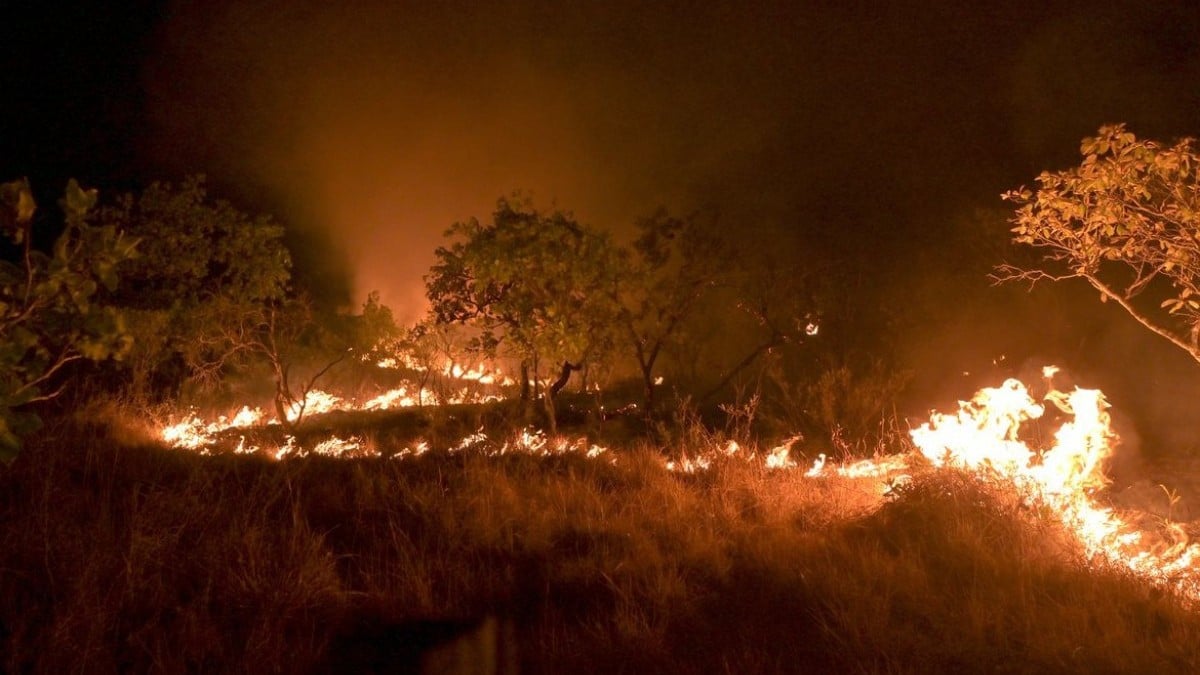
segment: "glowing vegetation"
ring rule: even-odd
[[[0,567],[20,573],[0,575],[0,623],[6,627],[5,669],[183,672],[196,669],[319,672],[354,660],[402,667],[412,619],[493,614],[512,627],[522,672],[636,673],[971,672],[1184,672],[1200,666],[1200,618],[1182,596],[1098,555],[1039,493],[1022,490],[1003,469],[1030,456],[1012,452],[959,469],[936,469],[922,454],[813,465],[794,440],[769,450],[719,437],[695,446],[615,448],[521,432],[455,436],[450,429],[414,427],[426,444],[371,438],[294,442],[306,452],[206,457],[115,439],[99,428],[60,426],[41,438],[0,481]],[[977,406],[969,415],[938,419],[929,433],[998,431],[997,444],[1015,433],[1002,408],[985,415]],[[1014,384],[997,391],[1031,411]],[[950,463],[944,446],[924,444],[936,461]],[[1033,453],[1044,467],[1056,466],[1051,452]],[[107,508],[95,511],[92,493],[100,493]]]
[[[1186,138],[1169,145],[1137,138],[1122,125],[1102,126],[1097,136],[1083,139],[1080,150],[1084,160],[1077,168],[1040,174],[1036,192],[1023,188],[1006,193],[1004,197],[1018,205],[1013,230],[1015,241],[1041,251],[1046,267],[1006,265],[1000,269],[1001,278],[1035,280],[1081,278],[1098,291],[1103,302],[1113,301],[1142,325],[1200,361],[1200,243],[1195,235],[1200,228],[1200,161],[1193,139]]]

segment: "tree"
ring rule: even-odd
[[[1014,241],[1040,250],[1046,267],[1005,264],[998,268],[997,279],[1026,281],[1082,279],[1099,292],[1101,301],[1113,301],[1144,327],[1175,345],[1200,363],[1200,159],[1195,152],[1193,139],[1182,139],[1170,146],[1139,139],[1120,124],[1101,127],[1097,136],[1083,139],[1081,146],[1082,163],[1077,168],[1040,174],[1036,192],[1023,187],[1002,195],[1018,206],[1013,222]]]
[[[139,257],[123,262],[121,272],[127,283],[112,300],[126,311],[136,343],[128,361],[131,378],[130,389],[140,397],[176,387],[186,377],[212,384],[220,380],[221,369],[238,346],[228,340],[233,326],[242,326],[250,315],[260,318],[277,313],[288,296],[291,273],[291,257],[283,241],[284,228],[266,216],[251,217],[224,201],[210,198],[202,177],[193,175],[177,186],[168,183],[154,182],[139,195],[125,194],[114,204],[99,210],[98,221],[140,238]]]
[[[93,226],[86,220],[98,197],[95,190],[84,190],[71,179],[60,204],[64,217],[64,226],[47,253],[34,246],[34,217],[36,206],[27,180],[0,183],[0,225],[6,238],[16,247],[16,261],[0,260],[0,459],[9,460],[20,450],[20,437],[37,427],[39,420],[26,406],[58,396],[66,385],[63,376],[65,366],[80,360],[98,361],[123,355],[131,345],[119,312],[101,301],[102,290],[116,291],[119,265],[133,257],[136,241],[111,226]]]
[[[439,322],[433,317],[427,317],[404,331],[401,339],[396,341],[392,350],[394,354],[401,354],[405,360],[404,365],[418,373],[418,406],[424,406],[426,390],[431,390],[434,402],[447,399],[451,393],[450,382],[461,384],[451,376],[456,366],[468,372],[484,365],[477,361],[484,356],[480,351],[469,349],[473,337],[469,328],[460,324]]]
[[[683,328],[702,298],[728,274],[727,245],[716,233],[715,220],[703,220],[697,213],[685,218],[674,218],[663,208],[637,222],[637,235],[629,255],[630,269],[618,279],[616,300],[619,306],[619,318],[635,358],[642,381],[645,411],[651,414],[654,405],[655,369],[661,355],[674,346]]]
[[[198,370],[218,373],[233,372],[266,364],[274,386],[273,405],[277,421],[292,429],[303,421],[311,393],[320,379],[352,355],[371,361],[381,359],[381,354],[374,351],[378,346],[394,342],[399,333],[390,309],[380,303],[378,293],[371,293],[359,314],[321,313],[304,295],[292,295],[284,299],[267,303],[224,306],[214,303],[204,304],[200,318],[213,321],[213,327],[197,340],[198,348],[189,358]],[[203,362],[205,355],[214,360]]]
[[[291,256],[284,242],[284,228],[268,216],[250,216],[229,203],[209,196],[202,177],[193,175],[178,185],[156,182],[138,195],[126,195],[99,213],[100,221],[142,237],[141,257],[123,264],[122,273],[131,283],[113,298],[128,314],[137,339],[130,359],[131,391],[142,397],[177,387],[185,378],[211,388],[225,383],[230,375],[267,368],[274,386],[272,403],[278,420],[289,427],[301,423],[308,397],[318,380],[353,353],[367,359],[371,348],[389,339],[396,329],[391,311],[372,293],[359,314],[340,313],[316,306],[292,282]]]
[[[541,392],[552,432],[555,427],[554,400],[574,370],[580,369],[590,360],[601,358],[611,345],[617,310],[612,300],[622,260],[608,236],[578,223],[569,213],[558,211],[547,214],[537,211],[528,200],[500,198],[490,225],[474,220],[454,224],[445,234],[456,241],[435,251],[437,261],[424,281],[435,319],[440,322],[469,324],[481,330],[474,347],[492,357],[507,352],[519,360],[522,372],[522,399],[529,400],[528,384],[532,376],[536,396],[542,374],[557,371],[557,380]]]
[[[755,250],[753,264],[741,264],[731,277],[729,290],[732,302],[741,315],[749,319],[745,324],[750,328],[749,343],[743,346],[742,357],[731,366],[727,366],[719,380],[700,397],[701,401],[711,400],[737,380],[739,376],[768,355],[789,345],[800,345],[819,333],[818,303],[815,298],[818,278],[815,269],[798,269],[776,251],[759,248]]]

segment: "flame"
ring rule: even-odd
[[[231,419],[221,416],[215,421],[206,422],[193,411],[179,422],[165,425],[160,431],[160,437],[170,445],[181,448],[196,449],[213,444],[217,434],[229,428],[247,428],[260,423],[264,415],[262,409],[243,406]]]
[[[1101,502],[1109,481],[1105,467],[1120,440],[1112,428],[1106,399],[1100,390],[1077,388],[1070,392],[1055,391],[1052,381],[1059,369],[1048,365],[1042,373],[1051,390],[1038,402],[1023,383],[1013,378],[996,387],[982,389],[968,401],[960,401],[956,413],[932,413],[928,421],[908,433],[920,457],[931,467],[953,467],[1009,483],[1027,503],[1051,514],[1076,536],[1091,559],[1119,565],[1154,583],[1175,588],[1191,599],[1200,599],[1200,543],[1191,542],[1183,526],[1168,521],[1157,531],[1141,530],[1130,512],[1120,513]],[[449,453],[475,453],[487,456],[522,454],[544,457],[571,454],[614,463],[617,458],[606,448],[582,438],[550,437],[538,429],[526,428],[509,438],[496,440],[479,428],[443,450]],[[721,462],[740,461],[777,472],[798,469],[791,452],[802,439],[798,434],[763,452],[731,440],[690,449],[662,465],[667,471],[690,474],[709,470]],[[913,454],[888,455],[842,463],[831,462],[823,452],[803,471],[808,479],[880,480],[879,497],[898,497],[914,469]],[[427,399],[437,404],[484,402],[501,398],[465,389],[439,397],[421,388],[406,384],[359,403],[319,391],[310,392],[304,406],[304,414],[319,414],[333,410],[382,410],[415,405]],[[232,415],[208,422],[192,411],[179,420],[161,426],[160,435],[169,446],[204,453],[211,452],[221,432],[263,425],[263,410],[245,406]],[[288,435],[277,448],[248,443],[242,435],[234,453],[260,453],[278,459],[316,455],[332,457],[382,456],[380,450],[360,437],[330,437],[309,446]],[[1050,447],[1031,447],[1022,434],[1024,425],[1044,418],[1049,409],[1061,412],[1065,420],[1054,433]],[[448,367],[447,375],[481,383],[498,375],[495,371]],[[425,440],[387,455],[392,460],[417,458],[432,450]]]
[[[341,398],[327,392],[315,389],[306,392],[303,400],[294,402],[288,407],[286,412],[288,420],[294,423],[302,415],[315,415],[324,414],[343,407],[343,402]]]
[[[1045,406],[1033,400],[1024,384],[1010,379],[1000,387],[983,389],[970,402],[961,402],[956,415],[933,414],[930,421],[910,433],[920,452],[936,466],[954,466],[1007,479],[1029,502],[1046,506],[1079,540],[1092,559],[1102,559],[1128,569],[1149,580],[1171,586],[1193,599],[1200,599],[1200,572],[1191,565],[1200,553],[1200,544],[1189,544],[1184,529],[1170,523],[1167,529],[1168,542],[1160,542],[1099,501],[1096,494],[1110,482],[1104,468],[1119,440],[1111,426],[1108,404],[1100,390],[1077,388],[1069,394],[1052,390],[1044,399],[1072,417],[1055,432],[1053,446],[1036,452],[1018,437],[1022,423],[1043,417]],[[1058,370],[1050,366],[1043,373],[1050,380]]]
[[[402,387],[395,388],[366,401],[362,406],[362,410],[384,410],[414,406],[425,400],[428,395],[426,389],[420,389],[416,398],[408,394],[408,387]]]
[[[798,465],[790,458],[790,450],[792,445],[802,440],[802,436],[797,435],[783,441],[781,444],[771,449],[766,456],[765,463],[766,468],[771,469],[789,469],[794,468]]]
[[[442,358],[440,365],[434,366],[433,370],[448,378],[477,382],[481,384],[508,387],[514,386],[517,382],[497,368],[487,368],[483,363],[470,366],[458,363],[448,358]],[[392,354],[374,361],[377,368],[389,370],[407,369],[416,372],[427,372],[431,370],[430,364],[422,361],[409,351],[397,350]],[[379,345],[372,352],[382,349],[384,345]]]

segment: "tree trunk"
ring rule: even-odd
[[[294,428],[293,422],[288,415],[288,410],[295,401],[290,388],[289,379],[289,367],[272,356],[271,360],[274,376],[275,392],[273,401],[278,422],[290,431]],[[295,422],[299,423],[299,414]]]
[[[560,391],[565,387],[569,380],[572,371],[580,370],[582,365],[573,364],[568,361],[564,361],[562,365],[559,377],[552,385],[549,392],[550,396],[557,396]]]
[[[548,389],[542,397],[544,407],[547,419],[548,433],[552,436],[557,435],[557,429],[556,410],[554,400],[554,396]]]
[[[644,391],[644,414],[649,415],[652,413],[654,404],[654,385],[651,366],[643,364],[641,368],[643,377]]]
[[[737,376],[741,372],[752,364],[763,354],[780,345],[782,341],[778,336],[773,338],[761,344],[753,350],[732,369],[726,375],[720,382],[704,394],[699,400],[702,402],[707,401],[717,394]]]
[[[520,397],[523,402],[526,402],[530,400],[530,383],[529,364],[525,361],[520,362],[520,369],[521,391]]]

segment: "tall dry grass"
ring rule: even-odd
[[[0,669],[13,673],[198,672],[341,672],[380,669],[411,656],[415,620],[496,615],[512,627],[522,673],[967,673],[1194,672],[1200,668],[1200,615],[1169,595],[1119,573],[1089,568],[1070,539],[1002,489],[954,472],[921,474],[895,498],[882,498],[877,479],[805,478],[800,471],[773,472],[734,459],[692,476],[666,472],[658,448],[615,450],[616,464],[575,455],[548,457],[432,453],[409,460],[308,458],[279,462],[244,456],[201,457],[112,437],[105,426],[63,422],[49,429],[0,476]]]

